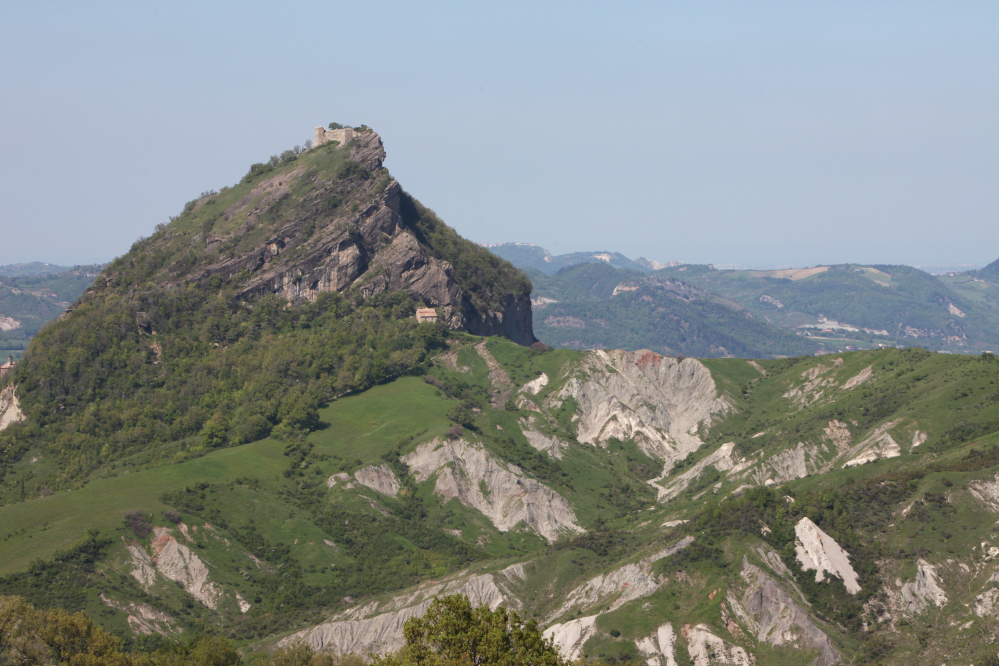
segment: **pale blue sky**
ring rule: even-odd
[[[407,189],[466,237],[479,242],[534,242],[556,252],[604,249],[655,259],[752,265],[839,263],[986,263],[999,257],[999,2],[831,2],[688,2],[432,2],[270,3],[0,2],[0,263],[38,260],[69,264],[110,260],[202,191],[237,182],[251,164],[308,139],[317,123],[369,124],[382,135],[388,154],[386,165]]]

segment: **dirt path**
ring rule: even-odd
[[[490,397],[490,404],[495,409],[503,409],[514,389],[513,383],[508,374],[493,357],[486,347],[486,340],[474,345],[475,350],[486,363],[489,369],[489,378],[493,388]]]

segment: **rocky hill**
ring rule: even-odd
[[[73,487],[93,471],[121,458],[189,437],[203,438],[215,430],[220,437],[207,439],[208,446],[253,441],[279,427],[283,437],[300,436],[314,426],[316,406],[336,396],[365,388],[418,366],[450,329],[506,337],[525,346],[533,343],[529,279],[509,264],[463,238],[403,190],[382,165],[385,153],[378,134],[363,130],[345,146],[334,141],[304,152],[291,150],[251,167],[240,183],[189,202],[182,213],[106,267],[63,317],[34,338],[19,366],[3,380],[17,386],[16,401],[28,424],[1,437],[0,475],[32,448],[44,450],[47,463],[33,472],[50,489]],[[434,308],[438,323],[418,325],[413,316],[417,307]]]

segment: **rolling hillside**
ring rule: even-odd
[[[142,603],[161,615],[152,630],[163,642],[203,627],[230,636],[247,651],[268,649],[290,636],[322,649],[363,653],[401,646],[400,623],[442,592],[466,593],[473,601],[520,608],[540,622],[570,656],[683,662],[714,654],[707,663],[939,663],[946,655],[979,658],[991,649],[983,639],[999,621],[991,580],[999,563],[992,549],[999,448],[999,365],[992,357],[968,358],[907,349],[768,361],[671,359],[651,353],[536,351],[503,340],[454,334],[422,375],[398,378],[320,408],[317,428],[299,443],[268,439],[178,459],[137,454],[93,473],[83,488],[40,497],[30,475],[45,459],[25,456],[7,475],[5,486],[25,481],[27,499],[0,507],[3,592],[24,595],[39,605],[82,608],[113,630],[137,638]],[[74,563],[73,548],[98,549],[99,567],[88,572]],[[795,542],[827,571],[803,570]],[[22,574],[36,556],[52,563]]]
[[[741,281],[745,300],[763,286],[804,310],[831,278],[863,290],[888,289],[898,303],[931,301],[937,284],[893,266],[814,270],[808,275],[735,275],[701,267],[676,267],[641,273],[593,262],[529,280],[521,271],[462,238],[384,171],[381,139],[362,125],[344,146],[334,142],[253,165],[241,183],[190,202],[178,217],[108,266],[65,316],[40,331],[0,390],[0,595],[16,595],[41,608],[84,612],[134,651],[154,652],[173,665],[194,636],[223,636],[249,660],[285,645],[366,657],[399,649],[406,620],[423,615],[436,595],[463,594],[476,604],[515,609],[544,629],[565,659],[596,663],[783,665],[985,663],[999,652],[993,638],[999,631],[999,366],[994,355],[939,354],[915,347],[812,356],[815,338],[784,332],[709,284]],[[552,294],[537,320],[582,319],[584,326],[626,337],[630,317],[659,348],[576,350],[534,343],[531,290]],[[971,330],[973,307],[948,296]],[[437,322],[416,321],[416,308],[434,308]],[[789,358],[693,358],[698,356],[785,355]]]

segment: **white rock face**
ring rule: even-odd
[[[541,389],[549,383],[549,379],[546,373],[542,373],[540,376],[524,385],[521,391],[533,395],[537,395]]]
[[[675,648],[677,636],[670,623],[666,623],[658,628],[653,634],[636,642],[636,646],[644,658],[647,666],[677,666],[675,655]]]
[[[740,647],[731,644],[710,632],[709,626],[699,624],[689,630],[687,636],[688,652],[695,666],[710,666],[714,664],[726,666],[752,666],[755,662],[755,658]]]
[[[528,429],[524,429],[522,432],[532,447],[548,455],[553,458],[560,459],[564,456],[564,450],[569,444],[553,436],[549,437],[539,432]]]
[[[837,542],[814,524],[811,520],[806,517],[800,520],[795,527],[797,559],[804,570],[816,570],[815,582],[823,582],[825,572],[842,579],[848,592],[855,595],[861,588],[858,582],[858,577],[849,562],[849,554],[839,546]]]
[[[868,366],[855,376],[851,378],[843,384],[843,389],[850,390],[862,384],[870,379],[873,375],[872,366]]]
[[[920,558],[917,562],[917,575],[915,581],[903,585],[900,592],[905,605],[909,612],[915,614],[921,613],[931,604],[941,608],[948,600],[946,594],[939,585],[939,578],[935,566]]]
[[[155,609],[147,604],[137,604],[133,602],[122,602],[109,597],[102,593],[98,596],[104,604],[112,608],[127,613],[127,620],[130,630],[135,634],[149,635],[153,633],[158,633],[165,636],[183,632],[183,627],[177,624],[176,620],[169,615]]]
[[[568,502],[556,492],[536,481],[525,476],[521,469],[513,465],[507,465],[493,456],[480,445],[470,443],[464,440],[443,440],[439,438],[421,445],[412,453],[402,458],[419,481],[424,481],[437,474],[435,492],[446,499],[457,498],[464,504],[480,511],[501,531],[509,531],[523,520],[528,527],[548,540],[553,540],[563,533],[584,531],[577,525],[574,512]]]
[[[999,588],[991,588],[976,597],[973,612],[979,617],[986,617],[995,615],[999,607]]]
[[[657,490],[659,502],[665,502],[677,496],[695,481],[704,471],[707,467],[712,466],[721,471],[727,471],[732,470],[736,467],[736,463],[733,459],[732,455],[735,445],[732,441],[724,444],[717,450],[696,463],[688,470],[682,474],[664,483],[662,476],[648,482]]]
[[[914,432],[912,438],[911,447],[913,448],[917,447],[928,440],[929,437],[928,434],[917,429]]]
[[[969,491],[978,499],[984,503],[988,509],[994,512],[999,512],[999,474],[996,474],[994,480],[977,480],[969,482],[968,487]]]
[[[1,431],[12,425],[21,421],[25,418],[21,410],[16,393],[16,385],[9,385],[0,392],[0,431]]]
[[[547,454],[552,457],[560,460],[564,454],[564,450],[568,447],[568,443],[555,436],[547,436],[538,430],[538,420],[533,414],[529,417],[519,419],[521,430],[531,446],[536,449]]]
[[[646,350],[632,352],[616,351],[595,351],[587,355],[561,390],[547,398],[545,406],[550,409],[557,408],[570,397],[576,401],[579,411],[577,439],[581,442],[600,446],[613,437],[623,440],[633,439],[647,455],[667,462],[684,457],[702,445],[696,433],[701,424],[710,424],[713,416],[727,412],[732,408],[730,401],[719,393],[709,370],[696,359],[685,359],[681,362]]]
[[[686,536],[672,546],[636,563],[630,563],[610,572],[596,576],[570,592],[561,606],[548,616],[549,620],[556,618],[574,607],[589,608],[599,603],[603,607],[609,607],[613,610],[632,600],[650,595],[660,588],[663,582],[655,578],[651,571],[651,564],[674,554],[690,545],[695,539],[691,536]]]
[[[595,621],[599,615],[594,615],[575,619],[564,623],[549,626],[543,633],[544,638],[551,638],[564,658],[574,661],[581,657],[585,642],[596,633]]]
[[[828,666],[839,661],[839,656],[827,635],[818,628],[804,610],[796,604],[780,583],[752,564],[744,557],[741,575],[748,585],[740,595],[730,589],[727,598],[734,613],[757,640],[775,646],[791,645],[796,647],[818,649],[820,654],[815,663]]]
[[[782,397],[787,398],[800,409],[804,408],[820,400],[823,396],[826,388],[835,387],[835,376],[825,376],[830,370],[834,370],[842,365],[842,359],[837,359],[831,367],[821,364],[812,367],[801,374],[801,379],[805,380],[803,384],[796,386],[792,385]]]
[[[332,488],[339,483],[344,483],[349,482],[350,478],[351,478],[349,474],[343,473],[338,473],[330,476],[327,481],[326,484],[328,488]]]
[[[359,654],[385,654],[399,649],[404,646],[403,625],[409,618],[424,616],[434,597],[439,595],[462,594],[467,596],[473,607],[486,603],[493,611],[500,605],[516,608],[521,605],[508,589],[508,584],[518,574],[509,568],[503,572],[470,577],[466,574],[459,574],[444,582],[423,585],[384,604],[375,601],[347,611],[331,621],[291,635],[281,640],[279,646],[289,645],[300,640],[317,651]]]
[[[830,420],[828,426],[822,430],[826,437],[833,442],[839,452],[844,453],[852,447],[852,436],[847,423],[837,420]]]
[[[400,488],[398,481],[390,468],[386,464],[369,466],[359,470],[354,473],[354,478],[358,483],[387,496],[396,497]]]
[[[156,572],[155,565],[141,546],[137,544],[128,544],[123,536],[122,541],[130,555],[134,569],[130,573],[146,590],[155,582],[156,576]]]
[[[795,448],[787,449],[767,459],[766,464],[772,472],[767,477],[773,480],[774,484],[778,484],[797,479],[803,478],[816,471],[821,467],[820,449],[816,446],[799,442]]]
[[[181,584],[186,592],[210,609],[215,610],[224,596],[221,586],[209,580],[209,571],[204,562],[186,546],[179,543],[171,534],[169,528],[154,528],[156,537],[152,542],[153,558],[156,564],[156,570],[165,577]]]
[[[899,445],[887,431],[899,424],[899,419],[881,425],[877,428],[866,438],[854,447],[846,454],[849,459],[842,467],[850,467],[865,464],[879,459],[897,457],[901,455],[901,449]]]

